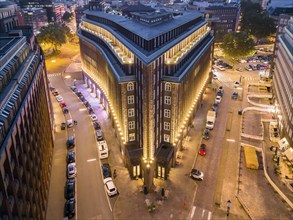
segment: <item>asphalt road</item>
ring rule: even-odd
[[[71,118],[78,121],[78,125],[61,132],[60,135],[56,135],[55,142],[55,146],[53,159],[52,176],[50,187],[47,215],[47,219],[63,219],[64,197],[64,186],[66,178],[66,164],[65,160],[67,151],[65,144],[68,135],[74,135],[76,139],[76,144],[75,148],[76,154],[76,165],[77,169],[76,186],[76,219],[94,219],[98,218],[105,219],[113,219],[112,211],[110,207],[109,201],[104,189],[102,178],[100,162],[98,156],[96,139],[91,120],[83,104],[64,82],[60,75],[49,77],[51,84],[57,89],[64,99],[69,109]],[[54,111],[62,111],[53,96]],[[60,123],[65,120],[65,119],[60,116],[56,122],[56,127],[60,130]],[[58,166],[54,165],[58,162]]]

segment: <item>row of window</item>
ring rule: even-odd
[[[133,96],[135,95],[131,95],[127,97],[127,103],[130,104],[134,104],[135,97]],[[164,99],[164,103],[167,105],[171,105],[171,96],[165,96]],[[131,116],[129,114],[129,110],[128,112],[128,117],[133,117],[134,116],[134,112],[133,115],[131,112]]]
[[[129,82],[127,85],[127,91],[133,91],[134,89],[134,83],[133,82]],[[171,84],[169,83],[165,83],[165,91],[171,91]]]
[[[164,117],[167,118],[171,118],[171,110],[169,109],[164,109]],[[135,109],[134,108],[130,108],[129,110],[128,108],[128,117],[134,117],[135,115]]]

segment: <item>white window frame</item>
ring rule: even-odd
[[[131,130],[135,129],[135,121],[130,121],[129,120],[128,125],[129,130]]]
[[[127,96],[127,103],[130,104],[134,104],[134,95],[129,95],[131,96]]]
[[[168,134],[164,134],[164,142],[170,142],[170,135]]]
[[[128,108],[128,117],[134,117],[135,116],[135,112],[134,108],[130,108],[129,110]]]
[[[135,133],[129,133],[129,141],[135,141]]]
[[[171,118],[171,110],[169,109],[164,109],[164,117],[167,118]]]
[[[171,96],[165,96],[164,99],[164,103],[167,105],[171,105]]]
[[[171,84],[170,83],[166,83],[165,86],[165,91],[171,91]]]
[[[134,89],[134,83],[133,82],[129,82],[127,85],[127,91],[133,91]]]
[[[171,126],[170,122],[164,122],[164,130],[170,131],[170,126]]]

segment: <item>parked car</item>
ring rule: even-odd
[[[65,114],[69,113],[69,109],[67,107],[63,107],[62,110],[64,114]]]
[[[66,124],[67,123],[63,122],[61,124],[61,130],[65,130],[66,126]]]
[[[74,162],[75,162],[75,151],[68,151],[66,159],[67,164]]]
[[[76,92],[77,91],[77,87],[76,86],[72,86],[70,87],[73,92]]]
[[[91,114],[91,116],[90,116],[92,121],[97,121],[97,116],[95,114]]]
[[[245,69],[249,71],[252,71],[252,68],[250,66],[246,66]]]
[[[243,68],[239,67],[235,69],[238,71],[241,72],[243,71]]]
[[[64,198],[67,199],[74,198],[75,194],[75,180],[73,179],[68,179],[65,184],[64,191]]]
[[[240,82],[236,81],[234,83],[234,87],[236,88],[240,87]]]
[[[53,91],[52,89],[52,93],[54,96],[58,96],[59,94],[58,90],[54,89]]]
[[[220,103],[222,98],[221,96],[216,96],[215,101],[215,102]]]
[[[71,162],[73,163],[69,163],[67,166],[67,178],[70,179],[74,178],[76,176],[77,170],[76,172],[76,168],[75,164],[76,166],[75,162]]]
[[[206,154],[206,144],[201,144],[200,148],[198,153],[203,156],[207,155]]]
[[[93,121],[93,125],[95,129],[96,130],[97,130],[101,129],[100,124],[99,125],[98,121]]]
[[[67,121],[67,127],[69,128],[73,127],[73,121],[74,120],[70,119],[68,120]]]
[[[94,112],[93,108],[89,106],[87,109],[88,109],[88,113],[90,114],[94,113]]]
[[[100,159],[104,159],[108,158],[108,148],[107,144],[105,140],[101,141],[98,141],[98,150]]]
[[[219,93],[220,91],[223,95],[224,92],[224,90],[223,86],[219,86],[218,91]]]
[[[111,177],[108,177],[103,180],[105,189],[109,197],[113,196],[118,194],[117,188],[115,186],[113,181]]]
[[[64,209],[64,217],[73,218],[75,215],[75,198],[71,198],[65,202]]]
[[[218,107],[218,103],[216,102],[215,102],[212,107],[213,112],[214,111],[217,111]]]
[[[104,139],[103,136],[102,130],[100,129],[99,128],[96,132],[97,140],[100,141]]]
[[[61,95],[57,95],[56,98],[56,99],[58,102],[62,102],[63,101],[63,97]]]
[[[203,180],[204,176],[203,172],[199,170],[194,168],[195,169],[192,169],[190,173],[190,177],[193,179],[199,180]]]
[[[67,141],[66,144],[68,148],[73,148],[75,145],[75,140],[73,136],[70,136]]]
[[[237,99],[238,97],[238,93],[237,92],[233,92],[232,95],[232,99]]]
[[[203,139],[207,140],[208,138],[209,140],[209,136],[210,130],[209,129],[205,129],[203,133]]]
[[[82,102],[84,103],[83,104],[87,107],[89,106],[89,102],[86,100]]]
[[[104,163],[103,165],[102,163],[102,170],[104,178],[112,177],[111,168],[110,170],[110,165],[108,163]]]
[[[59,104],[61,108],[66,107],[67,106],[65,102],[66,101],[61,101]]]

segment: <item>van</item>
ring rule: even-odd
[[[98,144],[98,148],[100,159],[104,159],[108,158],[108,149],[106,141],[105,140],[103,141],[99,141]]]

